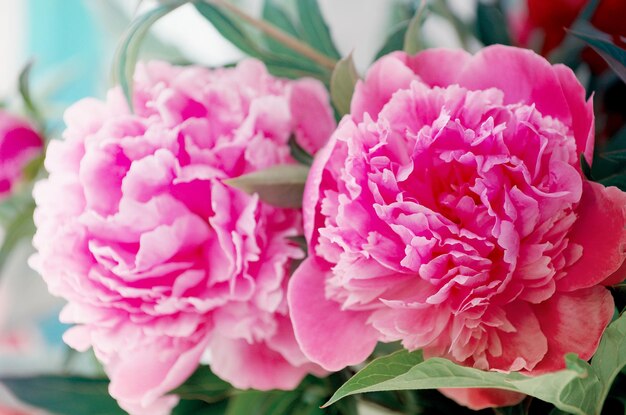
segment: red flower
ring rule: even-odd
[[[565,37],[567,28],[571,27],[582,9],[587,4],[587,0],[527,0],[529,28],[540,29],[544,32],[544,40],[541,51],[542,55],[546,55],[559,46]],[[619,36],[626,36],[626,24],[624,24],[626,13],[626,0],[601,0],[591,20],[591,24],[598,29],[611,35],[616,43],[622,43]],[[586,49],[583,53],[583,59],[588,62],[594,72],[600,72],[607,68],[602,58],[590,49]]]

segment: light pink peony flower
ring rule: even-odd
[[[590,161],[593,149],[593,114],[591,101],[585,102],[585,91],[568,67],[553,65],[531,51],[494,45],[472,56],[462,51],[431,49],[412,57],[398,52],[379,59],[356,89],[351,110],[314,163],[305,191],[304,212],[309,255],[290,280],[289,301],[296,336],[306,356],[331,371],[364,361],[378,341],[401,341],[408,350],[424,349],[426,356],[443,356],[464,365],[480,368],[536,374],[564,367],[564,353],[573,352],[588,360],[613,314],[613,298],[602,285],[624,262],[626,193],[584,180],[578,167],[581,152]],[[517,403],[523,396],[505,391],[456,389],[443,392],[474,409]]]
[[[43,151],[43,141],[41,137],[27,121],[0,109],[0,199],[8,196],[13,188],[22,178],[23,171],[30,161],[37,156]]]
[[[134,87],[135,114],[130,114],[119,90],[111,90],[105,103],[91,98],[77,103],[65,113],[65,140],[51,142],[45,164],[51,176],[35,188],[37,233],[33,242],[39,252],[32,262],[48,283],[50,291],[70,301],[61,315],[63,322],[79,323],[65,334],[64,341],[80,351],[92,346],[111,379],[110,392],[132,414],[167,414],[177,398],[163,395],[182,383],[206,357],[214,372],[239,388],[294,388],[306,373],[322,370],[304,357],[295,341],[288,314],[286,296],[287,277],[293,262],[303,257],[301,249],[287,238],[301,234],[301,215],[298,210],[276,208],[225,184],[223,180],[282,163],[294,163],[287,144],[292,133],[307,150],[316,151],[336,127],[323,84],[308,78],[294,82],[273,78],[259,61],[248,60],[231,69],[210,70],[194,66],[183,68],[155,62],[139,68]]]

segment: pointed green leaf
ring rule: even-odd
[[[351,101],[354,91],[355,86],[359,78],[359,76],[353,61],[352,54],[351,54],[346,57],[338,61],[331,76],[330,89],[331,100],[340,115],[344,115],[350,112]]]
[[[204,1],[195,1],[194,5],[201,15],[210,22],[219,33],[236,47],[248,55],[253,57],[260,58],[264,54],[250,35],[241,25],[219,8],[211,4]]]
[[[259,59],[265,63],[268,69],[273,75],[293,79],[309,76],[319,79],[328,85],[330,72],[322,68],[288,48],[280,46],[286,52],[279,54],[267,49],[263,43],[264,37],[260,36],[254,37],[238,20],[219,8],[202,0],[198,0],[193,3],[199,13],[212,24],[219,33],[236,47],[249,56]]]
[[[264,20],[272,24],[278,28],[296,38],[301,38],[301,36],[292,20],[289,16],[276,2],[276,0],[265,0],[263,5],[262,16]],[[280,54],[299,58],[303,58],[299,54],[271,37],[264,34],[263,36],[270,51]]]
[[[257,194],[261,200],[267,203],[278,207],[291,208],[298,208],[302,206],[302,199],[309,167],[298,164],[291,165],[279,165],[224,181],[225,184],[239,189],[250,194]]]
[[[182,5],[184,1],[180,1],[173,4],[160,5],[133,20],[123,37],[116,50],[113,61],[113,81],[120,85],[125,96],[130,109],[132,110],[133,106],[132,99],[132,84],[140,46],[143,39],[152,25],[161,18]]]
[[[25,403],[59,415],[75,415],[79,414],[102,415],[122,415],[127,413],[120,408],[108,392],[109,379],[95,379],[80,377],[48,376],[40,376],[38,377],[10,378],[0,378],[0,383],[6,386],[17,398]]]
[[[303,38],[314,48],[331,58],[338,59],[341,57],[332,39],[330,32],[319,7],[318,0],[297,0],[296,3],[298,15],[302,28]]]
[[[376,60],[385,55],[394,51],[402,50],[404,46],[404,41],[407,29],[409,25],[409,21],[407,20],[396,25],[392,30],[381,49],[376,53],[375,60]]]
[[[613,43],[610,36],[594,28],[590,24],[584,25],[580,24],[575,30],[568,31],[573,35],[582,40],[590,46],[606,61],[616,74],[620,77],[623,82],[626,82],[626,51]]]
[[[619,318],[610,324],[603,335],[598,348],[591,362],[591,366],[602,383],[603,387],[601,392],[598,396],[598,402],[602,405],[608,395],[610,388],[618,374],[626,365],[626,315],[622,314]]]
[[[421,29],[423,23],[425,18],[426,0],[421,0],[419,7],[417,9],[415,14],[409,23],[405,34],[403,50],[407,53],[412,55],[424,49],[425,47]]]
[[[18,89],[26,110],[31,118],[35,120],[40,129],[43,129],[44,125],[44,120],[41,112],[35,103],[31,95],[30,80],[30,76],[34,62],[30,60],[24,67],[20,73],[18,81]]]
[[[566,356],[567,369],[535,377],[530,377],[515,373],[508,374],[481,370],[460,366],[446,359],[432,358],[424,361],[421,352],[400,351],[391,355],[376,359],[343,385],[333,396],[326,405],[330,405],[342,398],[354,394],[375,391],[445,388],[495,388],[524,393],[553,404],[562,410],[581,415],[596,415],[598,405],[597,396],[601,389],[600,382],[589,365],[573,355]]]
[[[294,135],[289,140],[288,145],[289,143],[290,153],[293,158],[300,163],[307,166],[311,166],[313,161],[313,156],[303,149],[296,140]]]
[[[486,46],[496,44],[511,45],[511,39],[508,30],[508,24],[499,4],[485,3],[480,1],[477,3],[476,16],[476,30],[478,39]]]

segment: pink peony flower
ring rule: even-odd
[[[111,379],[110,392],[132,414],[165,414],[176,402],[176,397],[163,395],[181,384],[196,368],[201,360],[209,360],[213,371],[239,388],[288,389],[295,387],[306,373],[322,370],[307,360],[297,346],[288,316],[286,289],[288,271],[304,252],[288,238],[302,233],[299,210],[275,208],[223,183],[224,180],[278,164],[294,163],[287,143],[292,133],[307,150],[317,151],[335,127],[324,85],[309,78],[292,82],[271,77],[259,61],[248,60],[231,69],[210,70],[198,67],[179,68],[158,61],[139,68],[134,87],[135,114],[129,113],[119,89],[110,92],[105,103],[91,98],[78,102],[65,113],[65,140],[51,142],[45,163],[51,177],[35,187],[37,232],[33,241],[39,252],[32,263],[45,279],[51,292],[70,301],[60,316],[64,322],[78,323],[63,336],[68,344],[81,351],[92,346]]]
[[[22,119],[3,110],[0,110],[0,199],[8,196],[13,188],[22,178],[23,171],[30,161],[43,152],[43,141],[41,137],[27,121]]]
[[[579,167],[579,155],[592,159],[594,121],[591,101],[585,102],[585,91],[568,67],[551,64],[531,51],[494,45],[472,56],[462,51],[431,49],[412,57],[400,52],[381,58],[370,70],[365,81],[358,83],[350,111],[314,162],[305,191],[304,220],[310,255],[293,275],[289,288],[290,309],[296,337],[306,356],[330,371],[364,361],[378,342],[401,341],[408,350],[423,349],[426,356],[444,356],[458,363],[486,370],[521,371],[532,375],[563,368],[565,353],[574,352],[584,359],[591,358],[614,311],[610,292],[602,286],[624,261],[626,193],[584,180]],[[504,391],[452,389],[444,393],[474,409],[520,402],[522,395]]]

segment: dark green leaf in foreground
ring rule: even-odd
[[[323,17],[317,0],[297,0],[296,4],[300,22],[302,26],[303,36],[307,43],[330,58],[337,59],[341,57],[333,41],[328,27]]]
[[[117,404],[115,400],[108,393],[108,379],[94,379],[79,377],[47,376],[19,378],[1,378],[0,382],[4,385],[20,400],[32,406],[60,415],[75,415],[79,414],[100,415],[122,415],[127,414]]]
[[[342,116],[350,112],[350,106],[355,86],[359,78],[358,72],[357,71],[351,54],[337,62],[331,77],[330,86],[330,93],[332,102],[338,112]]]
[[[476,30],[478,39],[486,46],[496,44],[511,45],[511,40],[508,31],[508,25],[501,8],[498,4],[488,4],[480,1],[477,3],[476,16]]]
[[[198,367],[194,374],[182,385],[170,393],[177,395],[182,399],[189,400],[199,400],[208,403],[214,403],[226,399],[232,391],[232,386],[215,375],[208,366],[202,366]]]
[[[613,43],[609,35],[596,29],[592,26],[588,24],[584,25],[580,24],[575,29],[569,31],[572,35],[582,40],[597,52],[609,65],[617,75],[621,78],[623,82],[626,82],[626,51]]]
[[[612,384],[620,372],[626,365],[626,315],[623,314],[616,320],[610,324],[603,335],[598,348],[591,362],[591,366],[603,386],[601,392],[596,398],[600,406],[598,413],[608,394]]]
[[[330,405],[347,396],[355,394],[374,391],[449,388],[498,388],[527,394],[551,403],[562,410],[578,415],[596,415],[598,410],[597,398],[602,389],[602,385],[588,364],[573,355],[566,356],[567,369],[535,377],[530,377],[515,373],[508,374],[483,371],[472,368],[460,366],[446,359],[432,358],[424,361],[421,352],[400,351],[391,355],[377,359],[354,376],[336,392],[326,405]]]
[[[280,207],[295,208],[301,207],[304,188],[309,169],[306,165],[294,164],[292,165],[279,165],[224,181],[225,184],[239,189],[250,194],[258,194],[260,199],[269,204]]]

